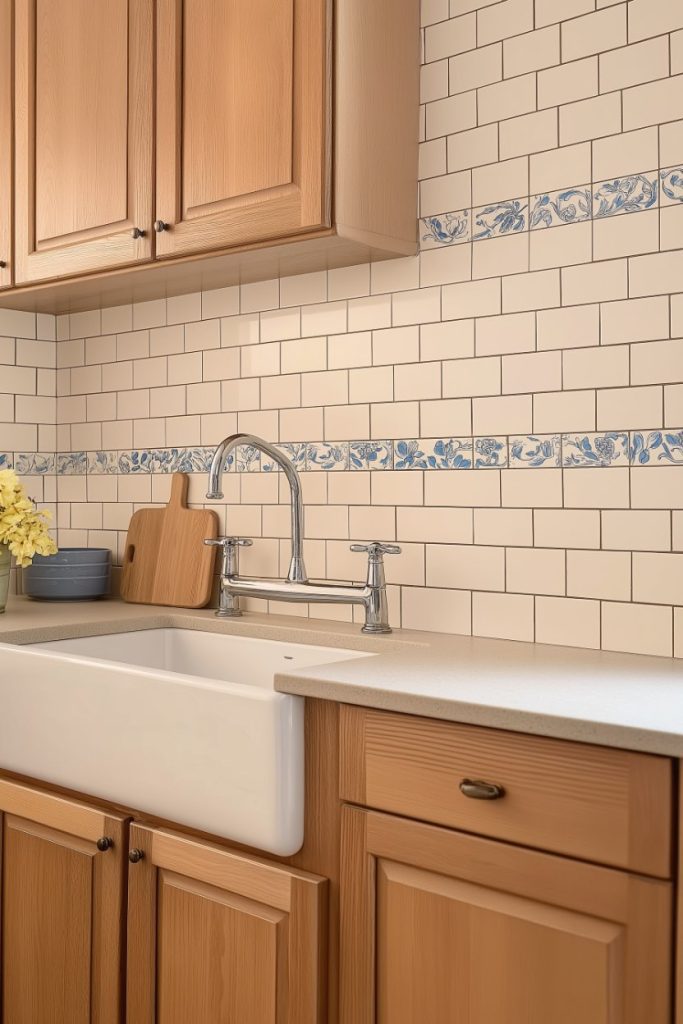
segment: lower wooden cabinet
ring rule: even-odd
[[[2,1024],[120,1024],[123,1011],[124,866],[127,862],[127,831],[126,818],[0,779],[0,804],[2,884],[2,987],[1,992]]]
[[[389,816],[346,806],[342,820],[341,939],[341,1024],[416,1024],[448,1022],[466,1024],[670,1024],[672,886],[668,883]]]
[[[128,921],[127,1024],[217,1024],[224,1021],[239,1024],[324,1024],[325,986],[326,880],[187,837],[134,824],[131,828],[131,863],[129,871]]]

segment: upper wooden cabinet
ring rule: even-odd
[[[15,280],[18,284],[106,269],[149,259],[152,255],[153,177],[153,0],[110,0],[94,3],[90,0],[15,0]]]
[[[329,101],[327,0],[174,0],[159,0],[157,50],[157,119],[156,210],[159,232],[156,254],[164,256],[198,252],[278,237],[329,225],[327,106]]]
[[[12,72],[12,0],[0,0],[0,289],[10,286],[12,282],[12,98],[13,93]]]
[[[2,867],[1,933],[2,969],[2,1024],[121,1024],[123,1005],[124,866],[127,852],[127,821],[118,815],[2,779],[0,783],[0,863]]]
[[[0,305],[54,313],[92,308],[413,254],[417,247],[417,180],[419,85],[419,0],[134,0],[15,0],[14,54],[8,42],[11,0],[0,0],[0,79],[6,79],[14,63],[14,276],[0,276],[0,285],[16,285],[2,294]],[[0,88],[0,186],[9,174],[9,90]],[[9,185],[0,194],[0,250],[7,247]]]

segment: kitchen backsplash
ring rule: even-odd
[[[238,429],[281,443],[301,473],[306,504],[306,558],[311,576],[362,579],[365,561],[349,552],[349,542],[375,538],[400,542],[404,553],[387,560],[392,622],[406,627],[621,651],[683,656],[683,5],[667,0],[500,0],[423,0],[420,222],[421,256],[54,318],[0,310],[0,459],[28,477],[34,496],[55,504],[60,544],[107,545],[121,555],[128,519],[137,506],[166,500],[172,470],[191,472],[191,501],[203,504],[212,445]],[[226,505],[219,508],[224,530],[256,539],[242,557],[242,571],[262,575],[282,574],[290,556],[287,482],[271,463],[245,448],[225,476]],[[349,608],[312,608],[313,614],[348,619]],[[270,611],[306,615],[306,606],[273,605]]]

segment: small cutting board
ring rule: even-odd
[[[205,538],[215,539],[218,534],[218,518],[215,512],[208,510],[191,510],[186,506],[189,481],[187,474],[177,473],[173,475],[169,505],[162,509],[141,509],[132,516],[129,526],[123,563],[120,593],[127,602],[194,608],[200,608],[208,604],[211,596],[216,548],[203,545]]]

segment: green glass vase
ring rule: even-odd
[[[10,562],[11,560],[9,548],[4,544],[0,544],[0,614],[5,612],[9,592],[10,578]]]

